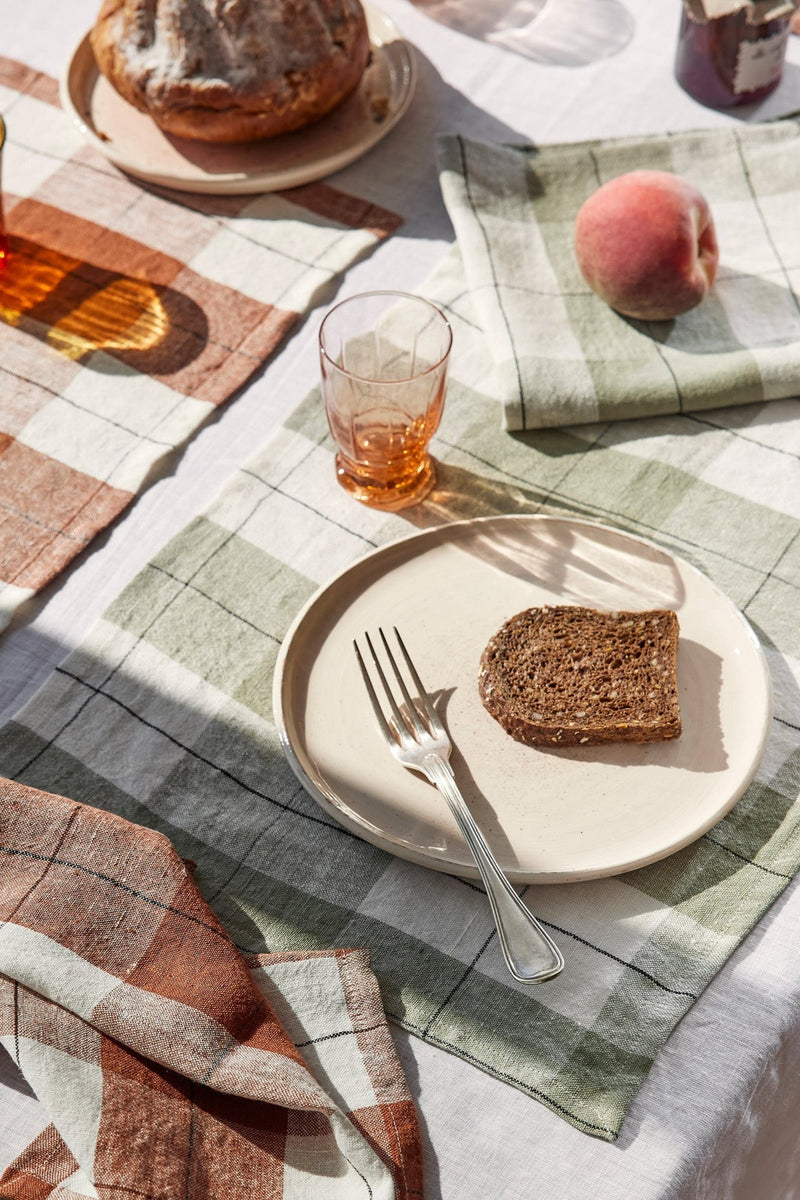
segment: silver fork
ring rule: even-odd
[[[354,648],[372,706],[380,728],[394,756],[404,767],[422,773],[444,796],[477,864],[492,911],[505,961],[512,976],[521,983],[541,982],[558,974],[564,966],[563,956],[551,938],[529,911],[504,875],[475,821],[458,787],[449,760],[451,743],[396,628],[394,634],[417,694],[413,699],[383,630],[378,631],[403,701],[402,709],[390,685],[368,633],[364,635],[374,669],[391,712],[391,720],[387,720],[364,658],[355,640]]]

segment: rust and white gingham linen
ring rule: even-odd
[[[42,588],[130,503],[161,459],[171,453],[266,360],[300,318],[350,264],[399,227],[399,216],[321,182],[267,195],[200,196],[150,187],[122,174],[88,143],[59,106],[56,80],[0,56],[0,107],[8,130],[3,155],[3,210],[11,253],[0,275],[0,629],[23,601]]]
[[[164,836],[108,813],[32,788],[0,779],[0,1041],[13,1056],[54,1121],[2,1175],[0,1196],[21,1200],[152,1197],[161,1200],[303,1200],[412,1200],[422,1196],[420,1143],[416,1114],[403,1078],[365,950],[342,950],[243,957],[202,898],[187,867]]]

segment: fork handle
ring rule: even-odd
[[[449,762],[438,754],[427,754],[423,761],[423,767],[428,778],[444,796],[477,864],[496,924],[499,940],[509,972],[521,983],[541,982],[558,974],[564,967],[563,956],[548,934],[526,907],[501,869],[475,821],[459,789]]]

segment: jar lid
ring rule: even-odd
[[[800,0],[684,0],[684,5],[691,16],[700,21],[705,21],[733,14],[746,9],[748,22],[755,24],[789,15],[800,5]]]

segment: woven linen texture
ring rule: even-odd
[[[313,303],[329,290],[345,268],[399,226],[399,217],[321,182],[266,195],[205,196],[165,191],[124,176],[90,145],[59,107],[55,80],[0,57],[0,103],[8,133],[3,155],[3,207],[10,254],[0,274],[0,629],[18,605],[49,582],[144,489],[152,472],[259,368]]]
[[[228,1197],[421,1197],[421,1156],[416,1116],[383,1014],[377,985],[363,950],[242,957],[197,891],[190,871],[163,836],[102,811],[1,780],[0,834],[2,935],[0,947],[0,1038],[49,1110],[54,1121],[2,1175],[0,1195],[8,1197],[136,1196],[206,1200]]]
[[[525,148],[498,146],[449,136],[440,140],[441,187],[456,233],[465,282],[473,295],[475,316],[486,335],[494,365],[491,392],[501,400],[506,428],[516,430],[639,416],[695,411],[797,395],[800,385],[800,251],[795,218],[800,198],[800,122],[788,121],[726,129]],[[720,246],[720,263],[714,288],[699,306],[671,321],[647,322],[619,316],[592,292],[579,273],[573,246],[573,227],[580,205],[601,185],[622,173],[643,168],[673,172],[697,186],[710,203]]]
[[[440,486],[411,519],[421,525],[494,512],[559,512],[605,520],[679,552],[717,581],[761,630],[777,687],[771,738],[756,779],[730,814],[703,838],[663,862],[614,879],[532,889],[531,902],[566,952],[564,975],[532,991],[515,986],[502,964],[485,897],[477,885],[394,859],[335,824],[306,794],[286,765],[272,717],[270,674],[293,615],[323,581],[365,552],[410,531],[409,521],[357,506],[334,482],[333,453],[317,394],[231,484],[212,507],[169,544],[121,595],[81,648],[70,656],[0,737],[0,767],[8,776],[105,807],[163,832],[198,866],[197,883],[242,950],[252,952],[367,946],[391,1020],[522,1089],[592,1135],[613,1139],[656,1054],[682,1015],[796,871],[800,860],[797,795],[800,782],[797,598],[800,574],[797,452],[785,446],[782,424],[795,402],[718,411],[713,420],[686,415],[541,432],[518,440],[501,432],[495,405],[459,383],[455,371],[438,448]],[[469,327],[449,308],[459,336]]]
[[[353,946],[368,947],[390,1020],[526,1092],[587,1133],[613,1141],[651,1064],[678,1021],[796,872],[800,861],[800,751],[798,589],[800,585],[800,404],[794,400],[510,434],[501,429],[501,402],[489,387],[495,368],[456,254],[449,254],[422,290],[444,307],[455,331],[445,416],[435,442],[439,486],[421,506],[390,516],[356,504],[335,482],[334,454],[318,392],[313,393],[205,512],[163,549],[117,599],[81,647],[67,658],[29,704],[0,733],[0,770],[12,778],[101,806],[163,833],[198,866],[197,883],[242,950],[254,953]],[[696,842],[664,861],[617,878],[531,889],[530,902],[564,949],[564,974],[533,990],[516,986],[504,967],[484,895],[478,885],[392,858],[338,825],[311,800],[287,766],[273,718],[270,686],[277,654],[294,616],[319,586],[366,553],[412,531],[461,518],[520,512],[568,515],[599,521],[650,539],[704,571],[751,620],[765,646],[776,693],[767,751],[754,781],[728,816]]]

